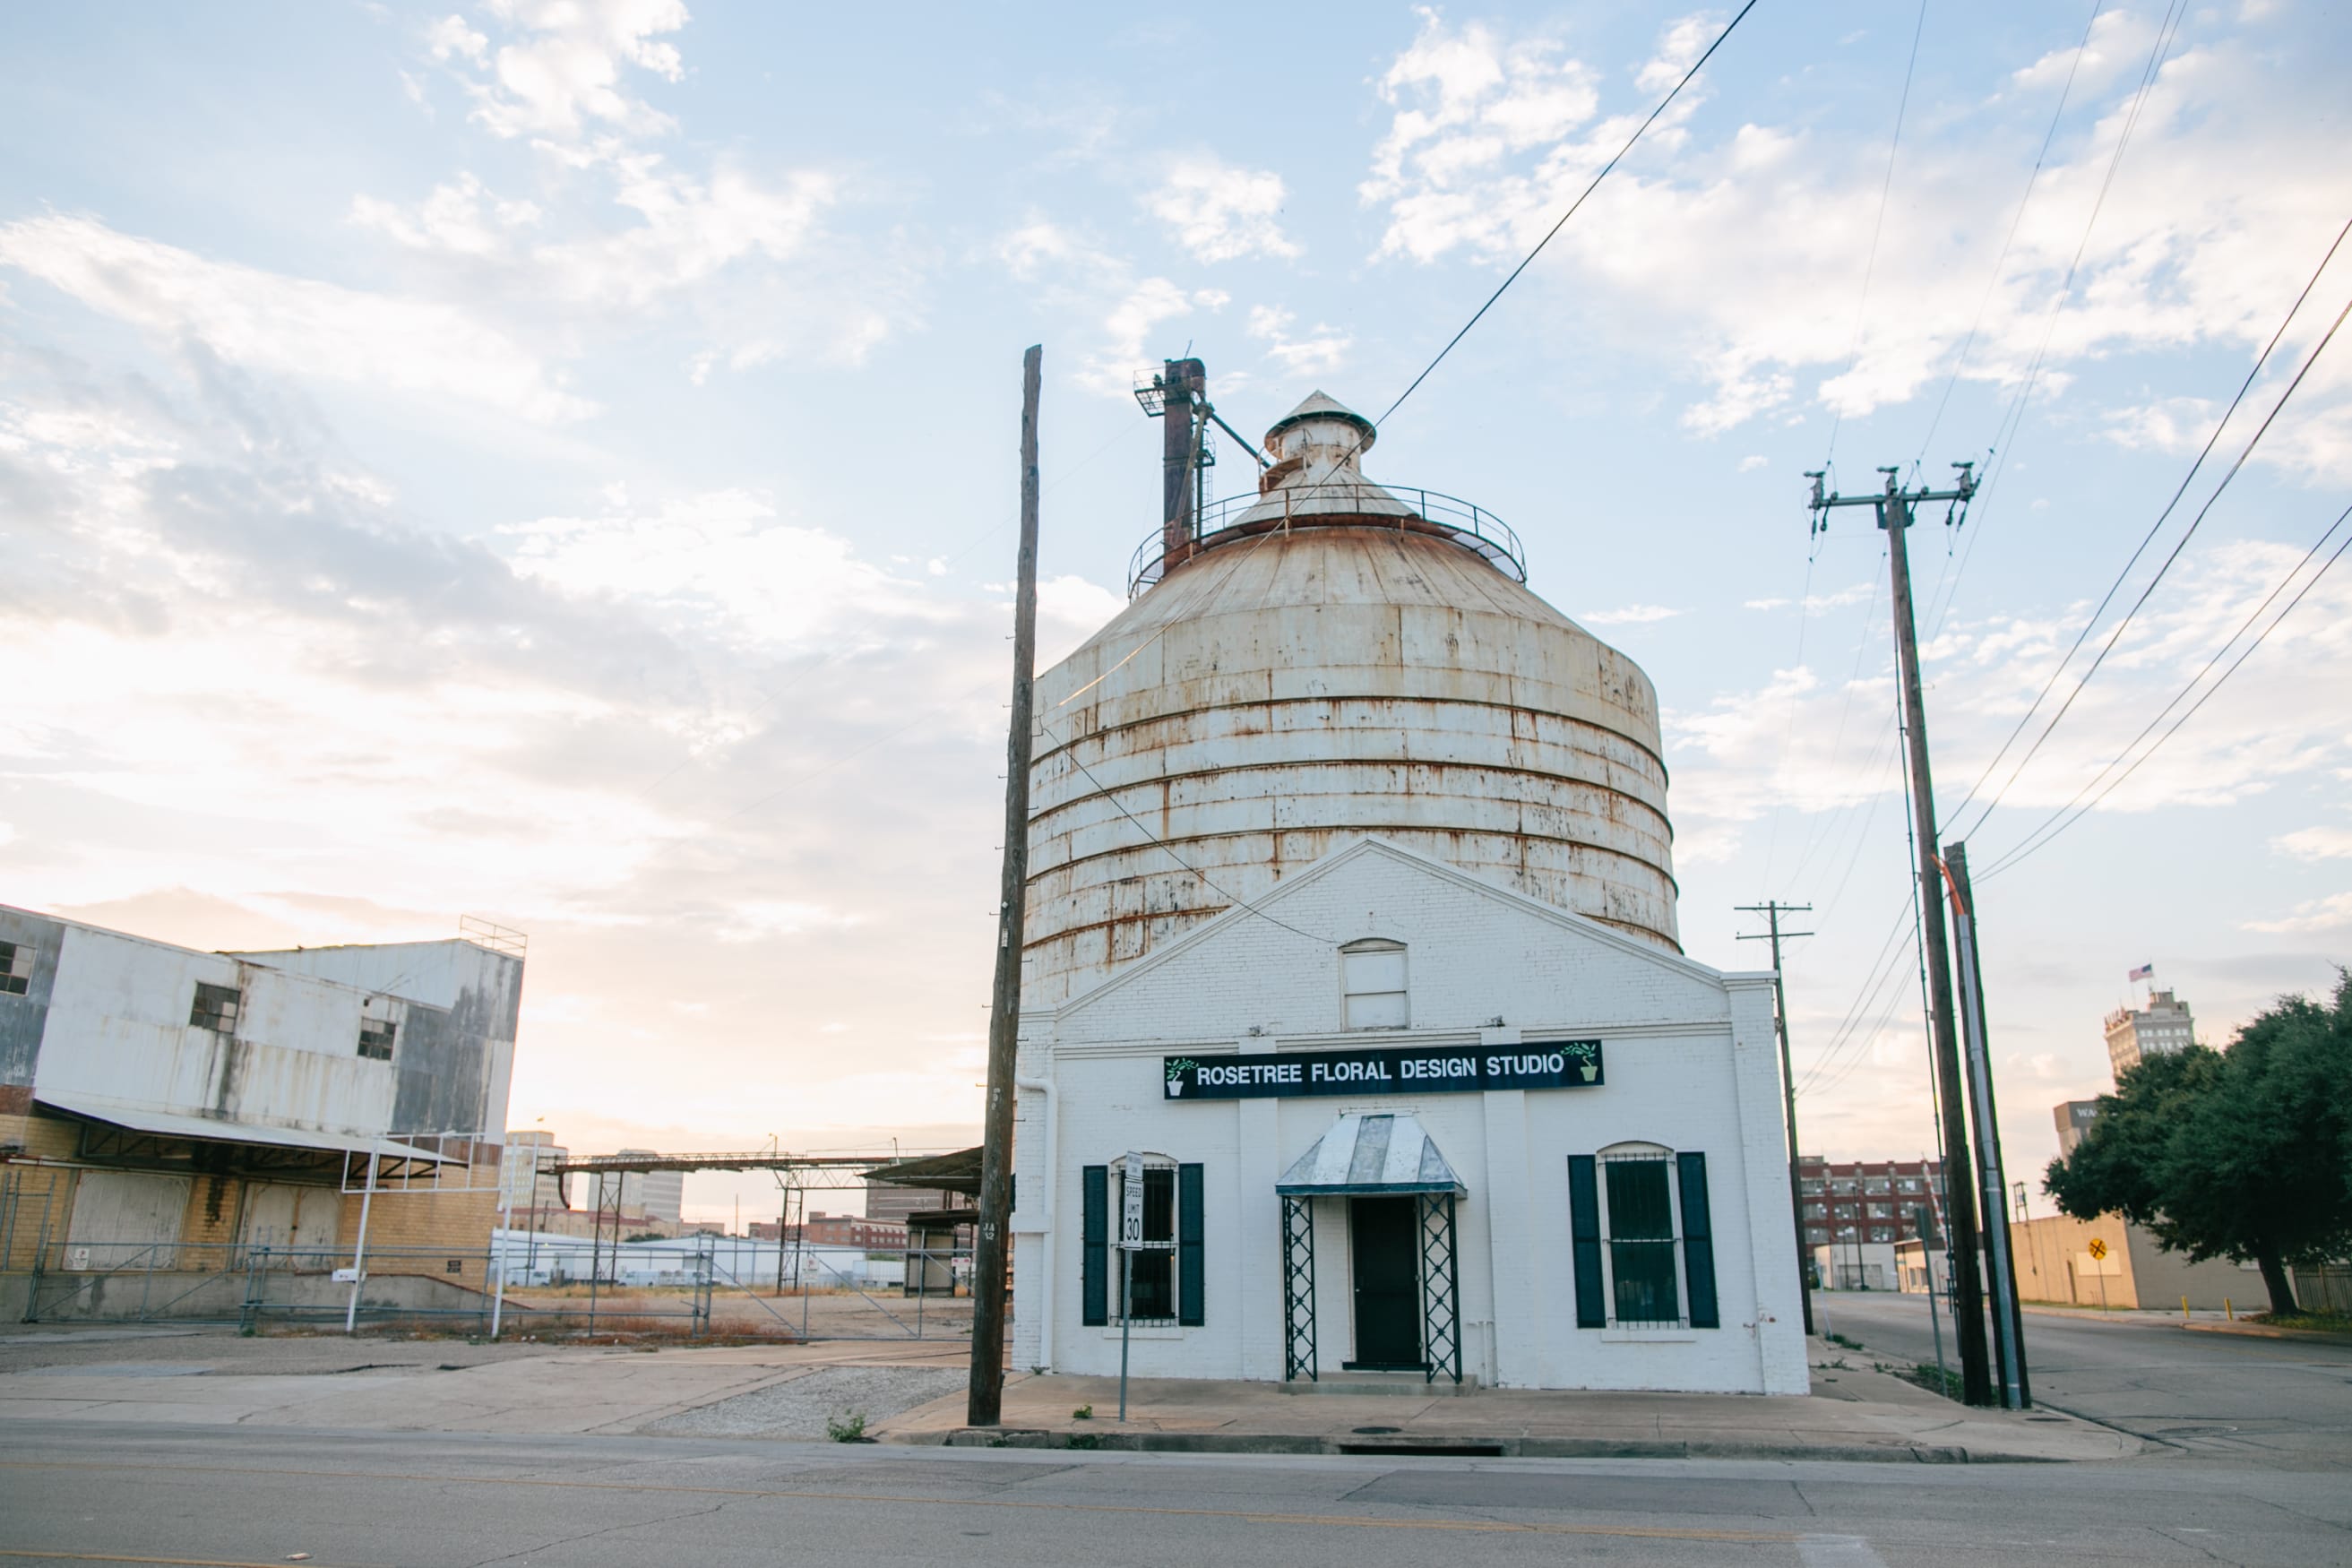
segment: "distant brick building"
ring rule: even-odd
[[[1818,1155],[1800,1157],[1798,1173],[1806,1243],[1809,1247],[1841,1243],[1895,1243],[1913,1235],[1911,1210],[1924,1205],[1929,1209],[1934,1236],[1940,1238],[1945,1224],[1940,1161],[1832,1163]]]
[[[846,1246],[879,1250],[902,1250],[907,1245],[908,1229],[904,1224],[850,1215],[833,1215],[818,1211],[811,1213],[803,1225],[787,1226],[779,1221],[753,1222],[746,1227],[751,1238],[758,1240],[802,1240],[813,1245]]]

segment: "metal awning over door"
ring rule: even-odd
[[[1426,1376],[1432,1381],[1443,1371],[1458,1384],[1462,1377],[1455,1226],[1457,1200],[1467,1191],[1436,1143],[1412,1113],[1343,1114],[1279,1177],[1284,1256],[1286,1381],[1318,1377],[1314,1279],[1315,1230],[1312,1204],[1318,1197],[1402,1196],[1413,1198],[1419,1223],[1421,1295]]]
[[[1464,1194],[1467,1190],[1417,1118],[1408,1113],[1351,1113],[1342,1116],[1286,1171],[1276,1185],[1277,1193],[1286,1196],[1431,1194]]]

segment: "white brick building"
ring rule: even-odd
[[[1807,1384],[1769,974],[1722,974],[1680,954],[1655,695],[1639,668],[1529,592],[1510,531],[1467,503],[1372,484],[1357,468],[1371,426],[1318,394],[1273,428],[1259,493],[1154,535],[1129,608],[1037,682],[1017,1135],[1013,1365],[1080,1374],[1116,1372],[1125,1334],[1138,1377],[1449,1379],[1498,1385],[1803,1394]],[[1140,1247],[1115,1247],[1129,1180],[1140,1189]],[[1171,362],[1171,383],[1201,384],[1196,363]]]
[[[1024,1017],[1018,1149],[1013,1366],[1080,1373],[1114,1373],[1120,1351],[1118,1255],[1102,1245],[1117,1224],[1119,1164],[1129,1150],[1166,1157],[1175,1179],[1148,1182],[1147,1234],[1176,1242],[1137,1291],[1134,1375],[1276,1379],[1339,1376],[1383,1326],[1418,1343],[1385,1364],[1417,1363],[1489,1385],[1803,1393],[1807,1384],[1780,1122],[1769,974],[1722,974],[1379,840],[1365,839],[1289,880],[1255,911],[1236,908],[1073,1002]],[[1455,1177],[1454,1283],[1381,1300],[1352,1255],[1367,1240],[1352,1214],[1379,1194],[1335,1191],[1306,1199],[1313,1227],[1311,1334],[1294,1342],[1283,1331],[1304,1292],[1286,1287],[1283,1177],[1343,1117],[1414,1117]],[[1196,1100],[1165,1088],[1170,1059],[1210,1066],[1353,1047],[1437,1047],[1453,1058],[1544,1055],[1537,1042],[1599,1041],[1599,1081],[1572,1088],[1460,1091],[1460,1080],[1389,1081],[1389,1091]],[[1403,1028],[1343,1030],[1343,947],[1366,940],[1402,944],[1409,1016]],[[1664,1197],[1664,1226],[1613,1211]]]

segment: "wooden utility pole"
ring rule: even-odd
[[[1769,900],[1763,906],[1736,906],[1740,912],[1767,912],[1769,932],[1739,934],[1738,940],[1769,940],[1771,945],[1777,1029],[1783,1081],[1789,1175],[1804,1333],[1809,1337],[1815,1331],[1810,1289],[1806,1278],[1809,1260],[1799,1168],[1800,1154],[1796,1116],[1796,1094],[1792,1072],[1780,944],[1783,939],[1814,934],[1809,931],[1781,931],[1777,920],[1781,912],[1810,912],[1811,906],[1790,906]]]
[[[999,935],[992,1001],[981,1185],[973,1280],[974,1310],[967,1411],[969,1426],[994,1426],[1000,1421],[1003,1378],[1014,1100],[1025,902],[1035,631],[1039,476],[1037,426],[1043,349],[1032,345],[1024,356],[1021,436],[1021,526],[1017,562],[1013,689],[1009,725]]]
[[[1956,1029],[1923,692],[1916,641],[1916,620],[1907,556],[1907,533],[1917,504],[1942,501],[1959,507],[1976,492],[1971,464],[1958,464],[1959,481],[1952,490],[1903,489],[1896,482],[1897,468],[1881,468],[1885,479],[1882,493],[1851,498],[1822,494],[1822,474],[1814,473],[1811,506],[1816,531],[1826,528],[1829,511],[1843,506],[1872,505],[1887,540],[1902,711],[1909,754],[1918,893],[1938,1102],[1946,1138],[1947,1221],[1952,1246],[1955,1337],[1961,1364],[1964,1402],[1974,1406],[1998,1403],[1989,1363],[1984,1300],[1979,1268],[1979,1236],[1969,1146],[1968,1117]]]

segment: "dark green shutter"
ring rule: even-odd
[[[1569,1156],[1573,1264],[1578,1328],[1605,1328],[1606,1322],[1600,1234],[1595,1161],[1592,1156]]]
[[[1203,1192],[1203,1164],[1180,1163],[1177,1173],[1177,1254],[1179,1282],[1179,1322],[1181,1326],[1202,1326],[1204,1322]]]
[[[1103,1325],[1108,1323],[1108,1165],[1085,1165],[1082,1169],[1082,1322],[1087,1325]]]
[[[1677,1158],[1690,1327],[1712,1329],[1719,1327],[1719,1311],[1711,1240],[1711,1222],[1705,1155],[1701,1152],[1682,1152]]]

